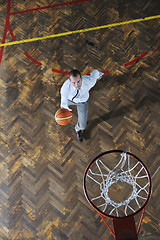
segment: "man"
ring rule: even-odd
[[[68,107],[71,105],[75,105],[77,106],[78,120],[77,125],[76,123],[75,129],[77,136],[78,141],[81,142],[83,141],[83,136],[82,131],[86,128],[88,112],[88,108],[89,90],[96,84],[97,80],[100,80],[104,74],[95,69],[90,75],[91,76],[81,76],[81,75],[80,71],[74,69],[70,72],[69,77],[69,79],[65,81],[61,88],[61,108],[64,108],[70,110],[68,111],[73,111]]]

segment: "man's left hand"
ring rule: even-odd
[[[98,81],[104,76],[102,76],[98,78],[97,81]]]

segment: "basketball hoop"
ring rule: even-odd
[[[130,153],[119,150],[113,150],[102,153],[98,156],[92,161],[91,161],[86,170],[84,176],[84,191],[86,198],[91,205],[99,214],[103,220],[117,240],[132,239],[138,239],[138,235],[142,221],[146,206],[148,202],[151,195],[151,178],[149,173],[147,169],[141,160],[134,155]],[[141,212],[142,210],[142,214],[137,231],[136,228],[134,218],[135,215]],[[105,217],[112,219],[113,222],[114,232],[111,228],[106,221]]]

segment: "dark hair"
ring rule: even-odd
[[[74,69],[70,71],[69,76],[69,77],[74,76],[72,77],[77,77],[79,74],[81,78],[81,74],[79,70]]]

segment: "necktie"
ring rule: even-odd
[[[79,91],[78,89],[76,95],[72,98],[72,102],[74,98],[78,95]]]

